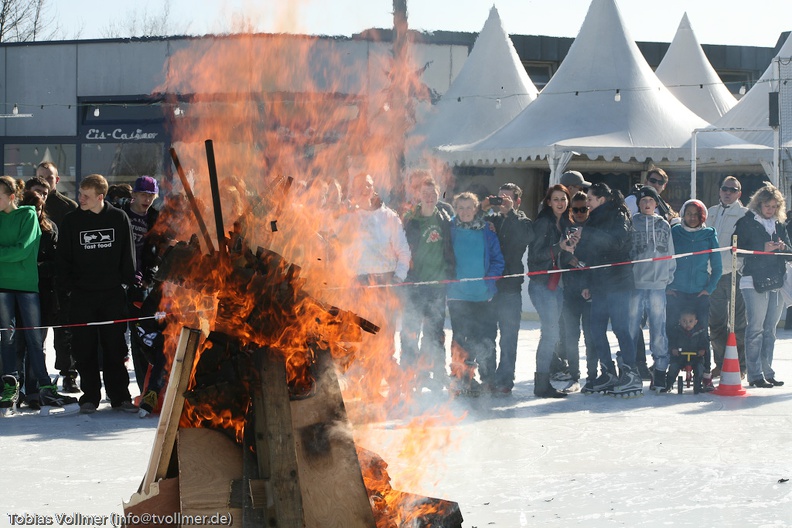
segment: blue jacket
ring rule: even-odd
[[[712,295],[722,274],[722,259],[719,253],[712,253],[685,257],[678,259],[673,282],[669,284],[668,289],[688,293],[696,293],[706,289]],[[680,223],[671,228],[675,254],[694,252],[719,247],[717,234],[715,229],[711,227],[705,227],[697,231],[687,231]]]
[[[501,276],[504,270],[505,262],[500,247],[499,241],[495,232],[491,231],[487,224],[483,229],[473,231],[480,233],[484,238],[484,254],[472,254],[461,247],[458,232],[462,229],[458,227],[453,219],[451,229],[451,238],[457,262],[457,270],[464,267],[463,259],[481,259],[482,268],[485,269],[484,277],[494,277]],[[479,293],[479,289],[474,282],[461,282],[449,284],[447,292],[448,300],[483,301],[488,301],[495,295],[497,288],[495,279],[483,281],[486,286],[486,292],[482,297]],[[457,279],[471,277],[460,277],[457,272]]]

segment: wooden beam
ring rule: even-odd
[[[264,480],[267,491],[267,526],[275,526],[279,528],[301,528],[305,526],[303,518],[303,505],[294,437],[286,374],[285,359],[280,352],[266,348],[255,350],[254,357],[255,364],[260,376],[260,386],[254,391],[255,441],[260,479]]]
[[[306,528],[375,528],[376,524],[364,483],[352,435],[352,428],[348,419],[332,359],[327,351],[316,350],[317,362],[315,366],[316,390],[311,397],[291,402],[291,413],[295,434],[300,485],[302,492]]]
[[[178,425],[183,409],[185,399],[184,395],[187,389],[193,368],[201,334],[199,330],[183,327],[179,339],[169,374],[168,384],[162,406],[156,434],[147,470],[140,489],[143,493],[147,493],[152,483],[166,477],[178,431]]]

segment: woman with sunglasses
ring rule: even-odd
[[[554,358],[552,379],[567,382],[568,386],[563,392],[576,392],[579,388],[580,371],[579,344],[581,329],[584,337],[588,377],[594,380],[597,376],[597,364],[590,332],[590,300],[583,298],[582,292],[586,287],[585,274],[581,272],[564,273],[563,280],[563,298],[561,323],[561,340],[557,350],[559,358]],[[572,198],[570,208],[571,226],[566,229],[566,235],[571,237],[585,225],[589,216],[589,211],[586,205],[587,196],[585,192],[579,191]],[[574,254],[565,268],[576,268],[581,266]]]
[[[587,288],[582,291],[583,298],[591,298],[591,313],[590,330],[596,355],[600,365],[601,375],[595,379],[588,379],[582,391],[586,393],[602,392],[627,397],[642,394],[642,379],[635,365],[635,344],[628,315],[634,300],[633,292],[634,288],[632,265],[622,265],[586,271]],[[587,204],[590,212],[588,222],[578,233],[580,238],[575,246],[573,240],[562,243],[562,249],[573,252],[582,265],[593,266],[629,261],[632,242],[630,217],[621,194],[618,190],[611,190],[605,183],[595,183],[588,189]],[[607,335],[609,321],[619,344],[622,364],[620,376],[617,376]]]

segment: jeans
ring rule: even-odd
[[[729,306],[731,302],[731,273],[721,276],[716,288],[710,297],[709,326],[711,346],[715,365],[718,369],[722,368],[728,334]],[[742,292],[737,286],[735,298],[735,325],[734,332],[736,337],[738,356],[741,370],[745,373],[745,342],[746,320],[745,305]],[[738,273],[736,280],[737,284],[741,281]]]
[[[550,367],[556,345],[560,339],[560,320],[563,301],[563,291],[560,287],[555,290],[548,289],[546,285],[533,281],[529,281],[529,294],[532,302],[538,313],[541,325],[540,338],[536,354],[536,373],[550,373]]]
[[[697,293],[689,293],[672,290],[667,290],[667,313],[666,326],[667,336],[669,330],[679,322],[682,311],[689,310],[695,313],[698,321],[704,329],[708,329],[710,306],[710,296]],[[707,347],[704,362],[704,372],[710,372],[711,366],[711,353],[709,347]]]
[[[401,349],[400,364],[403,369],[417,370],[416,374],[425,373],[435,373],[435,378],[446,373],[445,356],[445,340],[444,327],[446,308],[446,286],[423,285],[408,287],[404,293],[405,304],[402,319],[402,326],[400,334]]]
[[[447,304],[452,328],[452,375],[456,377],[462,377],[461,372],[470,377],[470,371],[477,363],[481,382],[485,384],[493,385],[495,380],[496,363],[495,344],[491,337],[494,333],[492,329],[495,324],[492,305],[491,301],[478,302],[455,300],[449,300]]]
[[[587,377],[594,380],[597,376],[597,358],[595,354],[590,328],[591,302],[585,299],[580,295],[569,295],[565,294],[563,300],[561,323],[561,340],[563,352],[572,378],[578,380],[580,375],[579,354],[579,342],[582,325],[586,353]]]
[[[506,389],[513,389],[514,383],[518,339],[522,310],[522,295],[520,290],[513,292],[498,292],[493,299],[496,320],[500,333],[499,341],[500,355],[496,373],[496,386]]]
[[[14,343],[17,307],[21,318],[22,327],[30,327],[41,326],[41,313],[38,294],[29,292],[0,292],[0,328],[11,328],[11,330],[0,331],[0,358],[3,364],[3,374],[10,374],[16,372],[16,347]],[[47,372],[43,349],[43,332],[39,330],[26,330],[21,333],[26,341],[30,369],[40,385],[50,385],[52,381]]]
[[[669,349],[666,328],[666,294],[665,290],[636,289],[634,293],[634,301],[631,306],[630,317],[633,335],[637,336],[641,329],[643,314],[646,313],[650,331],[650,347],[654,363],[654,369],[664,372],[668,369],[669,361]]]
[[[753,289],[742,289],[743,296],[745,303],[747,324],[746,331],[746,356],[747,378],[749,382],[757,381],[763,378],[774,378],[775,376],[772,366],[776,336],[776,328],[783,309],[783,305],[779,291],[773,291],[758,293]]]
[[[608,322],[610,321],[612,329],[618,340],[622,359],[625,365],[634,367],[636,354],[635,347],[635,341],[630,326],[629,314],[633,311],[631,307],[634,302],[633,291],[621,291],[599,292],[592,294],[591,311],[591,333],[596,355],[603,368],[613,372],[613,364],[609,341],[607,336]]]

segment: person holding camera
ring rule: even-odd
[[[582,327],[586,352],[588,376],[592,379],[597,378],[597,364],[590,329],[591,300],[583,298],[582,293],[586,286],[584,273],[580,272],[564,273],[563,282],[563,300],[561,322],[561,336],[551,370],[553,374],[552,379],[566,382],[568,385],[564,392],[576,392],[579,388],[580,371],[579,350],[579,341]],[[567,238],[575,236],[586,223],[590,214],[586,202],[587,197],[585,192],[579,190],[572,198],[570,209],[571,226],[566,229]],[[574,268],[583,266],[573,254],[567,267]]]
[[[742,277],[739,284],[745,303],[747,325],[745,339],[747,377],[750,387],[769,388],[784,385],[782,381],[777,380],[772,366],[777,325],[784,306],[779,292],[784,282],[787,256],[759,255],[747,255],[742,258]],[[786,218],[784,198],[778,189],[768,183],[753,194],[748,205],[748,212],[736,223],[735,230],[738,248],[766,252],[787,252],[791,244],[784,223]]]
[[[514,383],[517,348],[522,309],[522,287],[525,269],[523,263],[523,257],[533,237],[532,221],[519,209],[521,203],[522,189],[514,183],[506,183],[499,188],[498,195],[485,198],[482,204],[484,210],[491,209],[496,212],[484,218],[494,225],[505,262],[504,277],[496,281],[497,292],[493,300],[495,319],[500,332],[499,346],[500,354],[495,377],[494,394],[507,395],[511,394]]]
[[[560,280],[560,273],[533,275],[529,282],[529,296],[540,317],[540,338],[536,354],[536,371],[534,381],[534,394],[541,398],[564,398],[567,394],[557,390],[550,384],[550,368],[556,345],[560,339],[560,319],[562,310],[563,296]],[[562,250],[561,244],[565,237],[566,230],[572,225],[569,215],[570,194],[565,186],[558,184],[549,188],[543,201],[543,206],[534,223],[534,238],[528,258],[528,265],[531,272],[559,269],[571,261],[571,252]],[[572,235],[576,243],[578,233]]]

